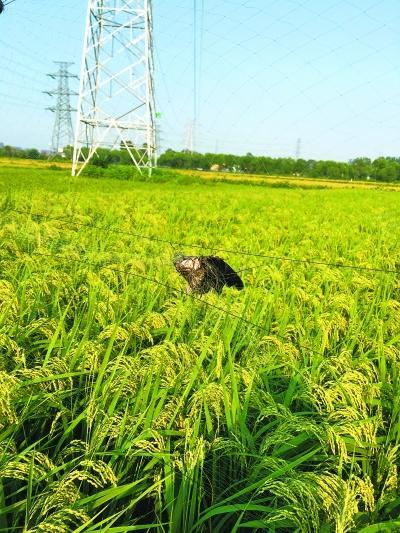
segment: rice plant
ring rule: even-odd
[[[400,205],[397,192],[380,190],[319,190],[285,189],[208,182],[168,183],[83,179],[71,180],[66,173],[11,167],[0,171],[1,200],[0,213],[0,531],[36,532],[103,531],[214,532],[239,531],[305,532],[400,531],[399,465],[400,461],[400,280],[396,274],[235,255],[224,256],[245,280],[244,291],[227,288],[195,298],[185,293],[185,283],[174,270],[171,258],[177,253],[196,256],[200,249],[219,248],[399,271]],[[135,233],[187,246],[138,238]]]

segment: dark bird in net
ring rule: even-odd
[[[3,4],[2,0],[0,0],[0,14],[3,12],[4,8],[4,2]]]
[[[183,256],[181,255],[174,258],[173,262],[177,271],[188,283],[187,293],[195,293],[204,294],[212,290],[220,293],[225,285],[229,287],[234,287],[240,291],[244,286],[243,282],[236,272],[221,258],[214,256]]]

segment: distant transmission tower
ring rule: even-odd
[[[298,160],[300,158],[302,146],[302,142],[300,138],[298,138],[297,141],[296,146],[295,159]]]
[[[123,149],[128,152],[133,163],[139,169],[156,167],[156,130],[153,75],[154,71],[152,37],[153,29],[151,0],[89,0],[80,81],[80,88],[72,170],[72,175],[79,175],[91,159],[96,156],[99,148]]]
[[[69,67],[74,63],[66,62],[54,62],[59,65],[59,69],[57,73],[48,74],[48,76],[55,80],[58,80],[58,85],[56,89],[52,91],[43,91],[48,95],[57,97],[56,106],[46,108],[55,113],[55,122],[52,137],[52,151],[55,153],[62,153],[65,146],[73,144],[73,130],[71,113],[77,110],[70,106],[70,97],[78,94],[69,90],[69,79],[78,77],[69,72]]]
[[[185,150],[193,154],[195,150],[196,140],[196,123],[193,119],[193,121],[187,123],[185,130],[185,139],[184,143],[185,147]]]

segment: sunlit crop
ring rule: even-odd
[[[219,253],[237,270],[256,268],[242,272],[246,290],[227,289],[195,298],[185,293],[185,282],[175,272],[171,260],[175,253],[199,254],[190,244],[218,248],[394,270],[400,270],[400,198],[398,192],[378,190],[311,190],[217,183],[155,180],[151,182],[84,179],[70,180],[66,171],[12,168],[1,170],[0,264],[0,531],[48,532],[93,531],[225,532],[244,531],[308,532],[395,531],[400,527],[399,469],[400,417],[400,282],[397,274]],[[139,238],[138,234],[170,241],[174,244]]]

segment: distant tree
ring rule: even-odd
[[[102,148],[98,148],[95,155],[93,157],[90,162],[92,165],[97,166],[103,168],[107,168],[112,162],[112,158],[111,151],[108,149]]]
[[[389,181],[400,180],[400,158],[379,158],[373,162],[368,158],[357,158],[349,162],[323,161],[287,158],[274,158],[263,156],[256,156],[249,152],[243,156],[228,154],[219,154],[209,153],[201,154],[196,152],[192,153],[188,150],[176,151],[169,149],[159,157],[159,165],[174,168],[185,168],[189,169],[200,168],[208,169],[217,164],[222,168],[228,170],[244,171],[252,173],[267,174],[273,174],[287,176],[300,174],[304,176],[328,179],[352,179],[363,180],[369,178]]]
[[[40,157],[40,151],[35,148],[30,148],[32,149],[28,149],[24,152],[26,153],[26,158],[31,159],[39,159]]]
[[[371,160],[368,158],[357,158],[350,161],[351,172],[353,179],[367,179],[367,177],[371,176],[372,171]]]
[[[308,168],[308,165],[306,160],[302,159],[297,159],[294,164],[294,172],[297,174],[302,175],[307,172]]]
[[[74,150],[73,146],[69,145],[65,147],[64,146],[64,150],[65,158],[69,160],[72,160],[73,156],[73,150]]]
[[[16,149],[13,147],[9,145],[5,145],[4,148],[4,153],[6,157],[13,157],[16,153]]]
[[[396,162],[395,158],[388,158],[380,157],[373,161],[372,165],[372,169],[371,173],[373,178],[379,181],[396,181],[400,179],[400,165]]]

